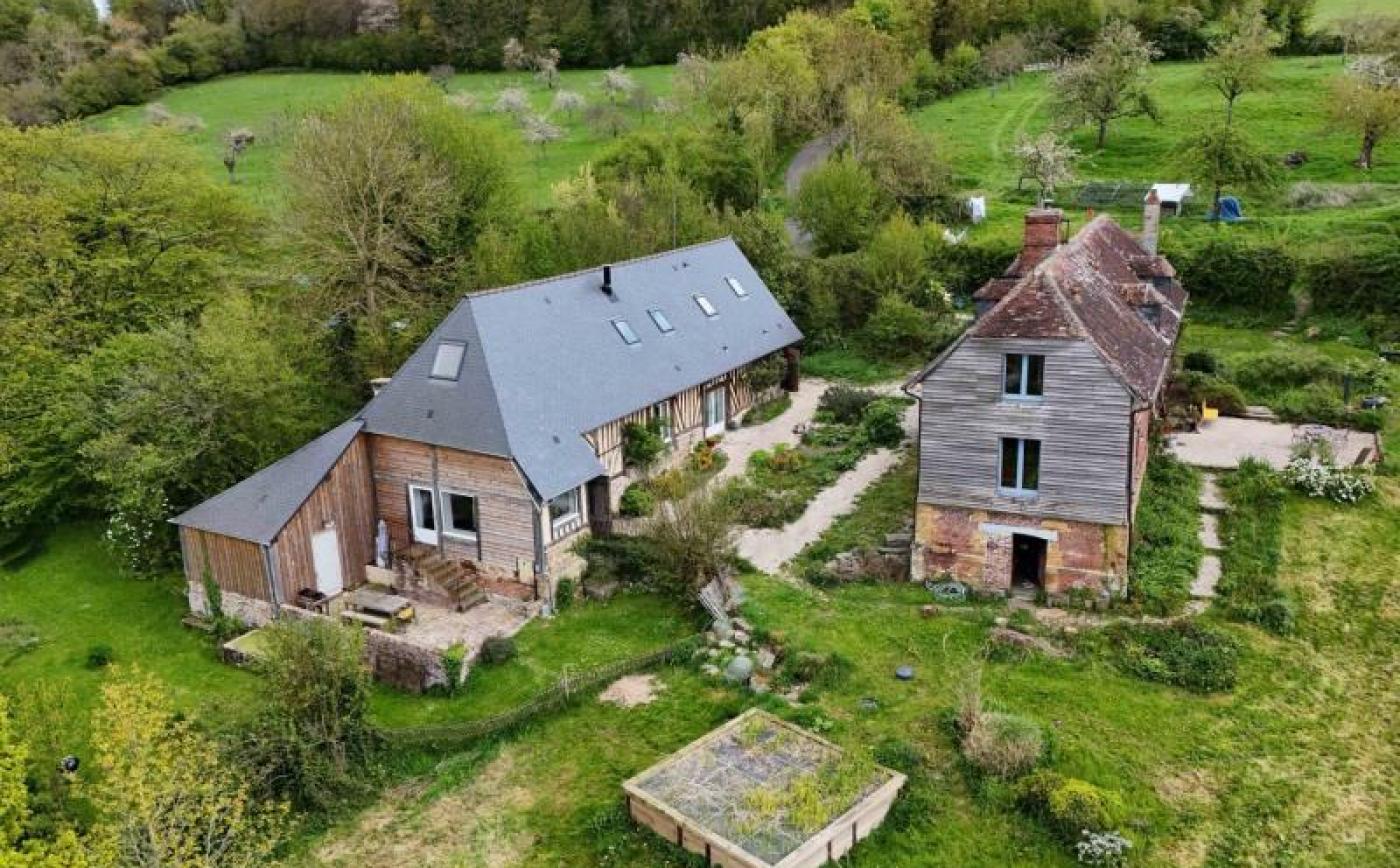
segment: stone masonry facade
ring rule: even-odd
[[[912,575],[917,581],[947,573],[982,593],[1007,594],[1011,588],[1013,533],[1026,531],[1047,540],[1044,591],[1052,601],[1078,589],[1096,595],[1121,595],[1125,589],[1128,552],[1127,527],[1070,520],[1031,517],[992,511],[921,503],[917,505]]]

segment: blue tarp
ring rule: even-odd
[[[1213,209],[1207,217],[1208,220],[1219,220],[1229,223],[1244,221],[1241,204],[1237,197],[1229,196],[1224,196],[1220,198],[1218,211]]]

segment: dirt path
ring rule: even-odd
[[[804,177],[828,158],[832,151],[844,141],[847,133],[843,130],[836,130],[807,142],[797,153],[790,162],[785,172],[784,181],[785,194],[790,202],[795,200]],[[810,253],[812,246],[812,238],[792,217],[785,220],[785,227],[791,242],[796,250],[803,255]]]
[[[794,428],[810,423],[815,415],[820,398],[830,384],[818,378],[804,378],[797,392],[790,394],[791,406],[777,417],[761,424],[728,432],[724,435],[721,447],[728,458],[726,466],[714,476],[716,483],[742,475],[746,470],[750,456],[755,452],[785,443],[790,444],[798,440]]]

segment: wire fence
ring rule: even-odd
[[[521,705],[488,717],[463,722],[405,727],[385,730],[382,735],[391,742],[403,746],[453,747],[501,734],[543,715],[563,709],[620,677],[661,665],[689,658],[702,643],[702,635],[696,634],[652,652],[575,673],[566,672],[558,681]]]

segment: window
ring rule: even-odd
[[[475,537],[478,531],[477,508],[476,497],[452,492],[443,492],[442,499],[443,532],[450,536]]]
[[[703,418],[706,437],[724,433],[727,417],[727,402],[726,393],[723,388],[717,388],[705,392],[703,398]]]
[[[731,276],[725,278],[725,281],[736,297],[745,298],[748,296],[748,291],[737,279]]]
[[[652,406],[652,416],[657,422],[660,436],[665,443],[671,443],[673,439],[673,434],[670,405],[670,401],[662,401]]]
[[[626,320],[618,319],[612,321],[613,325],[623,340],[628,345],[634,345],[639,343],[639,337]]]
[[[713,317],[717,315],[717,310],[707,297],[701,294],[695,294],[693,297],[697,304],[707,317]]]
[[[1037,354],[1006,354],[1005,359],[1004,384],[1004,394],[1009,396],[1024,397],[1038,397],[1043,395],[1044,363],[1044,356]]]
[[[572,489],[552,499],[549,504],[550,517],[552,524],[556,529],[560,526],[579,518],[579,489]]]
[[[674,327],[664,313],[659,309],[654,308],[648,310],[648,314],[660,332],[664,334],[670,333],[674,331]]]
[[[429,488],[412,485],[408,487],[413,537],[416,542],[432,545],[436,545],[438,541],[437,526],[433,491]]]
[[[1039,440],[1020,438],[1001,438],[1000,488],[1005,492],[1020,493],[1032,493],[1038,491],[1039,467],[1041,444]]]
[[[431,371],[431,377],[435,379],[456,380],[458,379],[466,348],[465,343],[450,341],[441,341],[437,347]]]

